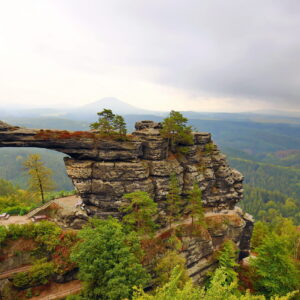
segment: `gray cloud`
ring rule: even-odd
[[[39,103],[56,105],[63,101],[72,104],[79,104],[110,95],[120,98],[134,105],[140,105],[154,109],[167,109],[171,106],[190,109],[235,110],[250,110],[267,107],[271,108],[300,109],[300,0],[136,0],[26,0],[1,1],[0,8],[0,102],[15,102]]]
[[[259,99],[274,104],[289,104],[300,108],[300,2],[296,0],[264,0],[244,1],[240,0],[174,1],[129,1],[124,0],[103,2],[93,1],[72,1],[67,7],[72,15],[82,22],[102,41],[108,53],[112,48],[120,50],[114,52],[112,60],[118,63],[133,66],[154,68],[157,72],[142,75],[154,81],[188,90],[196,94],[216,96]]]

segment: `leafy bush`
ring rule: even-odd
[[[21,272],[14,275],[13,280],[13,285],[18,288],[25,288],[29,286],[31,281],[29,276],[28,273],[29,272]]]
[[[16,240],[20,238],[30,239],[34,239],[34,240],[38,245],[38,250],[43,251],[52,252],[55,248],[59,242],[58,238],[61,233],[61,230],[59,226],[52,222],[47,221],[43,221],[38,223],[18,224],[10,224],[6,230],[6,236],[3,231],[5,230],[1,229],[3,242],[6,239]]]
[[[39,285],[43,285],[48,283],[50,277],[54,274],[55,270],[55,265],[51,262],[45,262],[45,260],[41,260],[36,262],[30,270],[31,271],[17,273],[13,278],[13,284],[15,287],[23,289],[29,287]]]
[[[53,263],[51,262],[45,262],[44,260],[40,260],[42,261],[39,261],[33,266],[29,272],[30,277],[32,286],[33,285],[37,285],[44,284],[48,283],[50,277],[54,274],[55,270],[55,267]]]
[[[34,228],[34,232],[35,240],[39,245],[40,250],[49,252],[53,251],[59,242],[58,238],[61,233],[61,231],[60,227],[55,224],[55,223],[47,221],[43,221],[36,224],[35,224]]]

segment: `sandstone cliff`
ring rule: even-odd
[[[184,197],[192,187],[195,181],[201,187],[208,226],[208,233],[205,237],[193,238],[186,237],[187,246],[183,254],[187,259],[187,266],[192,277],[197,281],[201,281],[203,273],[215,265],[214,252],[226,238],[232,239],[240,248],[242,255],[248,252],[253,223],[249,215],[245,214],[234,206],[243,198],[243,176],[236,170],[230,168],[225,157],[213,142],[209,133],[199,132],[193,133],[194,145],[181,145],[184,149],[184,154],[173,154],[167,152],[167,141],[161,137],[159,132],[160,124],[149,121],[144,121],[136,123],[136,131],[125,140],[118,140],[102,137],[94,132],[79,132],[29,129],[16,127],[0,122],[0,147],[39,147],[56,150],[69,155],[65,159],[66,169],[85,205],[87,213],[92,216],[104,217],[109,215],[118,216],[118,209],[124,200],[122,195],[138,190],[146,191],[152,194],[159,207],[159,215],[157,220],[163,227],[165,223],[165,203],[170,173],[176,173],[179,179],[181,192]]]

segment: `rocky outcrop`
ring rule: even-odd
[[[180,145],[181,150],[179,154],[169,153],[167,142],[160,134],[161,124],[150,121],[136,122],[136,130],[124,140],[110,138],[101,136],[96,132],[28,129],[13,126],[0,122],[0,147],[39,147],[56,150],[69,155],[65,159],[66,170],[84,203],[87,215],[103,217],[110,215],[119,216],[119,208],[124,200],[122,195],[138,190],[149,192],[158,204],[159,212],[158,222],[163,226],[165,222],[166,196],[168,192],[169,175],[175,173],[179,179],[181,194],[185,197],[196,182],[202,190],[203,204],[206,210],[206,217],[209,222],[209,238],[205,240],[190,240],[185,254],[190,274],[199,281],[204,271],[213,266],[215,262],[212,255],[226,237],[235,241],[245,255],[247,254],[253,223],[250,217],[234,206],[243,198],[243,176],[236,170],[231,168],[228,164],[225,157],[213,142],[209,133],[201,132],[193,133],[194,143],[190,145]]]

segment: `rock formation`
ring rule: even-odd
[[[101,136],[96,132],[28,129],[13,126],[0,122],[0,147],[39,147],[56,150],[69,155],[65,159],[66,169],[85,205],[86,210],[89,215],[103,217],[110,215],[119,216],[118,208],[122,203],[124,194],[139,190],[149,192],[158,204],[159,210],[158,222],[163,226],[165,222],[166,195],[168,191],[169,174],[174,173],[178,176],[182,195],[186,195],[196,181],[202,190],[203,202],[206,212],[209,236],[204,239],[187,239],[188,247],[184,253],[191,276],[197,281],[201,281],[202,274],[215,264],[213,257],[214,252],[224,239],[229,238],[235,241],[243,254],[248,251],[253,223],[249,215],[245,214],[234,206],[243,198],[243,176],[236,170],[230,168],[225,157],[213,142],[209,133],[199,132],[193,133],[194,145],[181,145],[184,154],[173,154],[168,152],[167,141],[159,134],[160,124],[150,121],[136,122],[136,130],[125,140],[119,140]]]

